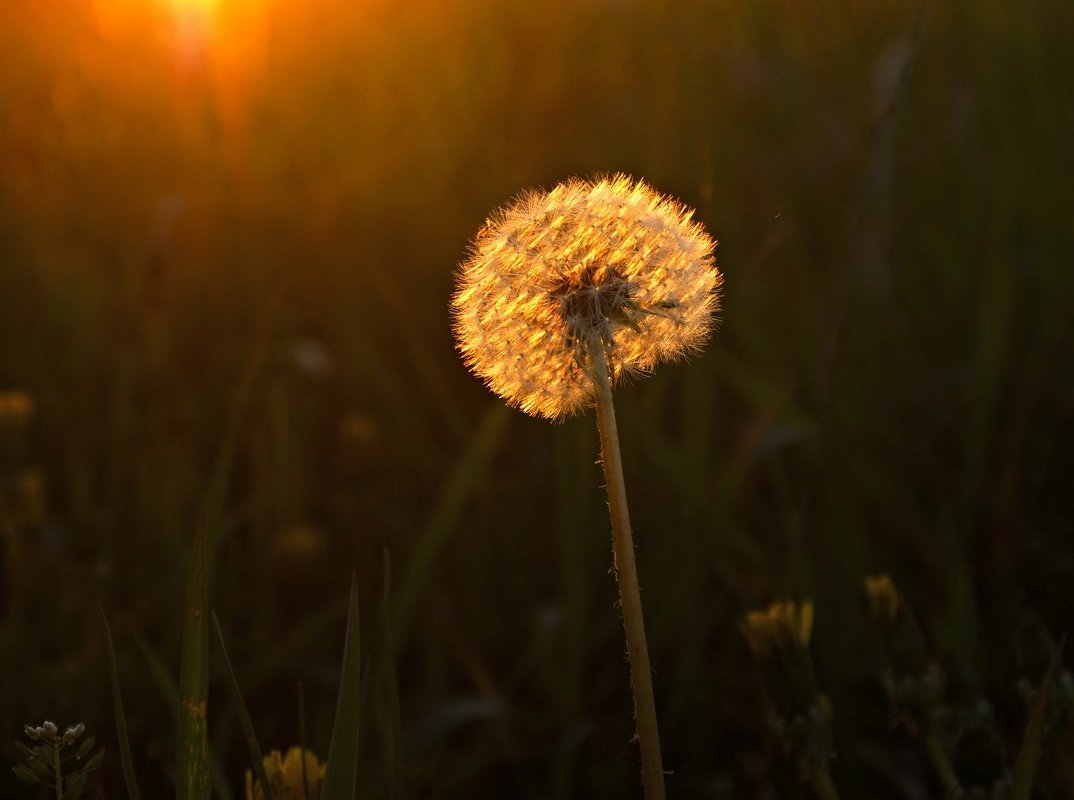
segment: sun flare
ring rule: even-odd
[[[171,17],[177,51],[183,60],[197,60],[205,55],[216,28],[219,0],[162,0]]]

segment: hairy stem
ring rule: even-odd
[[[589,342],[588,352],[596,394],[596,411],[613,534],[614,568],[619,587],[628,652],[635,708],[636,725],[641,754],[643,786],[646,800],[665,800],[664,776],[650,666],[622,464],[608,365],[603,344],[595,338]]]

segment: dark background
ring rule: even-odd
[[[671,797],[685,798],[809,797],[769,735],[763,681],[738,627],[743,613],[775,599],[813,599],[815,669],[835,711],[836,781],[848,799],[941,796],[919,741],[890,725],[861,579],[886,571],[908,596],[934,653],[973,675],[977,692],[992,702],[1012,758],[1027,714],[1017,693],[1019,628],[1036,619],[1058,636],[1074,620],[1074,322],[1074,92],[1074,5],[1064,1],[560,0],[500,2],[224,0],[208,36],[175,37],[168,6],[130,0],[6,0],[0,8],[0,389],[28,392],[37,410],[26,430],[3,432],[0,574],[0,740],[11,741],[28,721],[84,722],[110,750],[97,784],[104,797],[122,794],[96,600],[111,618],[143,793],[170,795],[174,728],[167,697],[175,677],[185,574],[192,535],[218,453],[235,444],[212,594],[264,748],[298,743],[297,683],[304,684],[309,745],[324,756],[334,703],[349,575],[358,572],[366,620],[363,797],[383,796],[382,734],[395,692],[382,636],[383,550],[391,551],[391,606],[407,786],[413,798],[620,798],[640,796],[627,675],[592,416],[551,424],[502,408],[454,354],[447,311],[455,267],[486,214],[523,190],[575,176],[624,170],[685,201],[716,238],[726,285],[721,327],[701,357],[621,388],[617,397]],[[222,684],[215,685],[210,720],[220,798],[240,796],[246,752]],[[32,797],[2,769],[0,796]]]

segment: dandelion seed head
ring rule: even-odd
[[[579,410],[592,402],[594,387],[588,372],[590,347],[602,346],[613,378],[650,371],[658,363],[678,359],[701,349],[713,326],[722,277],[714,264],[714,242],[688,208],[637,180],[618,175],[593,181],[569,180],[548,191],[527,194],[489,219],[474,240],[469,258],[461,266],[452,309],[457,344],[467,365],[497,394],[529,414],[553,418]]]

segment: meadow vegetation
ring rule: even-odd
[[[332,735],[352,571],[362,612],[358,797],[620,800],[641,795],[616,586],[608,571],[611,540],[591,411],[552,425],[507,408],[469,373],[453,348],[449,306],[456,269],[487,213],[524,190],[579,176],[625,171],[686,202],[715,239],[724,284],[720,328],[700,356],[615,390],[670,798],[823,797],[825,779],[845,798],[1012,797],[1030,718],[1043,733],[1033,798],[1074,797],[1071,733],[1074,682],[1055,653],[1074,620],[1074,209],[1070,147],[1074,139],[1074,5],[1054,0],[878,3],[865,0],[642,0],[222,2],[212,38],[178,50],[161,10],[148,0],[16,0],[0,4],[0,762],[0,797],[40,797],[12,773],[26,724],[84,725],[106,757],[86,778],[86,797],[125,796],[99,601],[111,626],[136,778],[146,798],[174,795],[180,645],[194,533],[207,512],[209,599],[261,748],[278,760],[301,740],[323,761]],[[208,720],[214,797],[241,800],[251,757],[217,647],[211,662]]]

